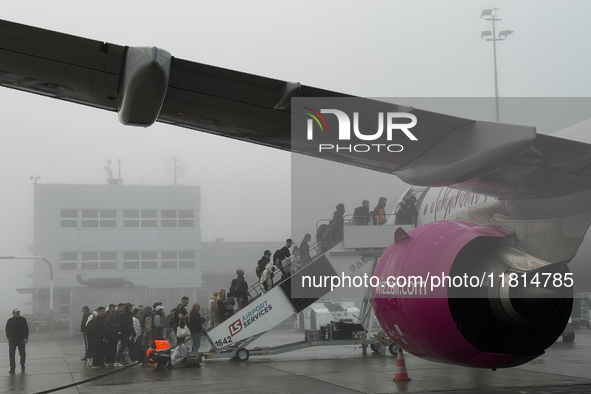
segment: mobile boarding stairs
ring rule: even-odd
[[[275,272],[276,283],[272,289],[264,293],[259,282],[248,289],[249,304],[214,328],[202,331],[212,347],[208,353],[202,354],[206,358],[232,358],[244,362],[252,355],[272,355],[315,346],[342,345],[360,345],[365,353],[368,345],[374,351],[384,354],[387,347],[393,355],[397,348],[381,331],[375,338],[367,338],[369,326],[370,334],[372,329],[369,322],[373,322],[370,288],[366,288],[365,295],[360,312],[359,321],[363,329],[352,333],[347,339],[333,334],[333,327],[328,326],[325,332],[307,330],[305,340],[275,347],[247,349],[250,344],[294,314],[300,312],[331,291],[330,282],[318,287],[314,286],[304,287],[300,286],[303,276],[352,276],[369,265],[372,274],[378,259],[394,239],[394,231],[401,226],[407,231],[411,229],[413,225],[345,225],[343,241],[325,253],[319,253],[313,257],[311,262],[283,281],[278,281],[280,271]],[[317,250],[317,245],[312,245],[311,251]]]

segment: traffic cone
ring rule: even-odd
[[[394,378],[393,379],[394,382],[400,382],[409,381],[411,380],[408,375],[407,373],[406,366],[402,349],[399,345],[398,350],[396,366],[396,373]]]

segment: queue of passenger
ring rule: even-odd
[[[384,225],[387,221],[387,216],[385,208],[388,200],[384,197],[380,197],[377,204],[371,212],[369,209],[369,200],[363,200],[361,206],[355,208],[353,216],[351,220],[351,224],[356,225]],[[409,193],[397,204],[394,211],[395,215],[395,224],[411,224],[416,225],[418,217],[417,205],[417,199],[415,195]],[[339,232],[340,214],[338,215],[340,203],[337,207],[337,211],[333,216],[333,220],[337,223],[334,232]],[[333,236],[333,243],[336,244],[337,238]]]
[[[209,304],[209,316],[200,317],[200,304],[195,303],[190,311],[186,309],[190,299],[183,296],[178,305],[167,314],[163,302],[156,302],[151,306],[133,308],[134,304],[128,303],[110,304],[107,308],[98,305],[92,312],[86,305],[82,310],[81,330],[85,343],[85,353],[81,361],[86,361],[91,368],[114,367],[121,367],[125,365],[127,355],[132,363],[144,361],[146,352],[150,348],[154,348],[154,340],[167,340],[172,348],[184,337],[179,335],[187,326],[192,342],[191,350],[196,353],[200,346],[204,322],[209,319],[209,328],[216,327],[234,314],[236,310],[244,308],[249,302],[248,285],[244,277],[244,270],[238,269],[228,291],[223,288],[213,294]],[[301,268],[310,261],[309,248],[310,234],[306,234],[300,247],[305,251],[304,260],[299,260],[300,248],[295,246],[292,254],[290,248],[293,244],[292,239],[287,239],[285,245],[276,251],[272,262],[270,250],[266,250],[259,262],[256,272],[264,292],[273,289],[275,274],[280,272],[283,280],[289,278],[295,267]]]
[[[337,206],[332,218],[328,223],[324,223],[319,226],[317,230],[316,237],[318,244],[318,249],[321,253],[325,253],[343,240],[344,230],[344,219],[345,207],[343,203],[339,203]],[[351,225],[384,225],[387,221],[387,216],[386,212],[387,198],[380,197],[374,209],[370,211],[370,204],[368,200],[363,200],[360,206],[355,208],[351,221]],[[412,224],[416,225],[418,214],[416,206],[417,200],[416,196],[409,193],[405,198],[398,203],[395,209],[395,224]]]
[[[181,300],[179,304],[167,314],[161,302],[156,302],[151,306],[133,308],[133,304],[129,303],[109,304],[108,309],[103,306],[99,306],[92,311],[86,305],[82,310],[81,330],[85,341],[85,353],[81,361],[86,361],[87,365],[93,368],[112,367],[123,367],[126,363],[126,354],[132,363],[144,361],[146,352],[153,344],[155,340],[168,340],[171,347],[175,346],[179,339],[187,340],[190,336],[192,342],[192,351],[197,352],[200,345],[203,325],[207,317],[200,317],[200,305],[195,303],[189,313],[187,309],[189,298],[185,296]]]

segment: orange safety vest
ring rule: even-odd
[[[379,224],[387,223],[386,222],[386,214],[384,209],[379,209],[378,212],[378,220]]]

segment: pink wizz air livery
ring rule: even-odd
[[[418,356],[437,361],[475,367],[491,368],[516,366],[538,357],[563,331],[572,309],[572,279],[567,264],[575,255],[591,220],[591,145],[555,136],[538,135],[532,127],[476,121],[399,106],[396,111],[414,115],[418,121],[411,131],[418,141],[411,141],[403,134],[393,136],[392,144],[400,143],[404,149],[393,154],[384,149],[356,155],[346,151],[331,151],[321,155],[302,144],[292,144],[290,103],[296,98],[343,98],[347,95],[178,59],[157,47],[128,47],[82,38],[0,20],[0,85],[119,113],[121,123],[146,127],[157,121],[307,155],[317,156],[395,175],[414,187],[408,191],[417,197],[417,227],[401,235],[383,255],[373,273],[385,283],[389,277],[421,277],[426,286],[373,288],[374,311],[383,329],[402,348]],[[469,286],[454,283],[447,286],[433,286],[436,278],[465,278]]]

